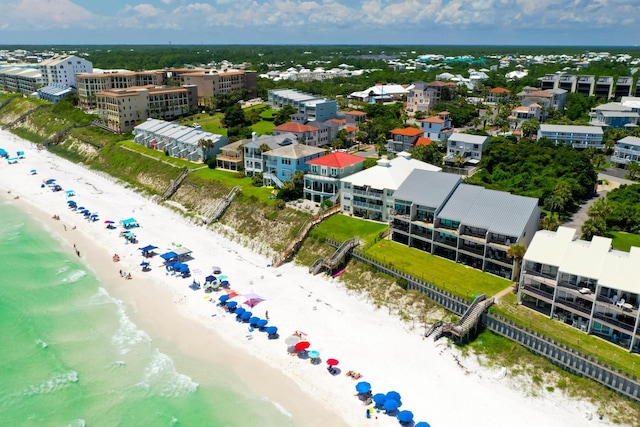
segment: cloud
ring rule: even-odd
[[[62,29],[79,25],[86,28],[97,17],[87,10],[68,0],[18,0],[14,2],[6,2],[2,7],[2,13],[0,13],[0,27],[4,29],[23,29],[27,26],[33,29]]]

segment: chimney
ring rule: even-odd
[[[257,138],[257,134],[256,132],[252,132],[251,137],[252,135],[252,140],[253,142],[257,141],[258,137]]]

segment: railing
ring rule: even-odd
[[[174,180],[172,180],[168,187],[165,190],[160,197],[159,201],[165,200],[169,198],[177,191],[179,187],[186,178],[190,172],[190,169],[184,167],[180,175]]]
[[[571,309],[579,311],[584,314],[589,315],[590,315],[591,311],[591,309],[587,307],[585,307],[573,301],[562,299],[557,299],[555,304],[563,305],[570,308]]]
[[[49,104],[43,104],[35,108],[24,113],[18,117],[18,118],[7,124],[2,127],[3,130],[11,129],[14,126],[26,120],[26,118],[35,112],[47,106]]]
[[[616,327],[621,328],[627,330],[625,331],[633,332],[634,328],[634,325],[631,325],[627,323],[619,321],[603,314],[604,313],[595,313],[593,317],[597,319],[601,320],[615,326]]]
[[[212,213],[205,222],[205,224],[209,224],[219,219],[231,203],[233,199],[238,193],[242,191],[242,187],[238,186],[234,186],[228,194],[216,207]]]
[[[308,270],[312,274],[317,274],[324,268],[331,271],[337,267],[343,259],[351,250],[359,245],[360,241],[358,237],[354,237],[342,243],[332,255],[329,259],[321,258],[315,261],[311,268]]]
[[[369,198],[380,199],[380,201],[383,197],[383,194],[381,193],[374,192],[370,192],[359,190],[354,189],[353,191],[353,195],[356,195],[365,197]]]
[[[542,297],[543,297],[549,300],[553,300],[553,294],[551,293],[546,292],[538,288],[528,285],[524,285],[523,288],[524,291],[530,292]]]
[[[283,186],[283,182],[274,174],[266,172],[264,172],[263,175],[263,179],[268,179],[272,181],[278,188],[282,188]]]
[[[369,203],[352,200],[352,205],[356,207],[361,207],[372,210],[378,211],[382,211],[382,209],[383,205],[377,205]]]
[[[474,254],[483,256],[484,254],[484,248],[480,248],[472,246],[462,244],[459,246],[459,250],[461,250],[469,252]]]

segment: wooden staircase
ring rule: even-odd
[[[455,322],[447,322],[439,321],[432,325],[425,335],[425,337],[435,334],[434,340],[443,335],[448,335],[461,341],[463,338],[468,337],[471,331],[476,329],[481,319],[482,315],[494,302],[494,298],[486,299],[485,293],[477,296],[459,320]]]
[[[179,187],[190,172],[190,169],[184,167],[180,175],[174,180],[172,180],[168,187],[165,190],[160,197],[159,201],[165,200],[169,198],[177,191]]]
[[[242,191],[242,187],[238,186],[234,186],[231,190],[227,196],[218,204],[210,216],[205,220],[205,224],[209,224],[218,220],[222,215],[231,203],[235,196]]]
[[[316,260],[309,270],[310,273],[314,275],[318,274],[321,270],[333,271],[337,268],[350,251],[359,245],[360,241],[358,237],[354,237],[347,240],[342,243],[330,258],[320,258]]]

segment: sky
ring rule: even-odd
[[[0,0],[0,44],[41,45],[72,44],[323,44],[510,45],[640,46],[640,0],[146,0]]]

